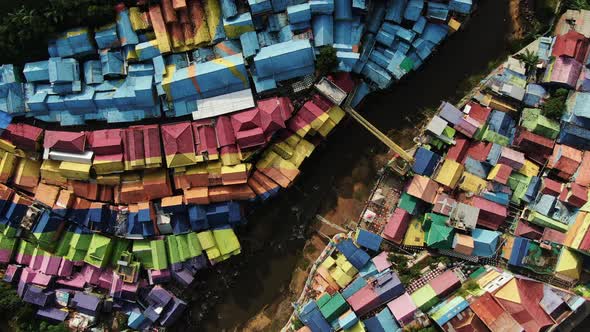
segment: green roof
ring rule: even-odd
[[[474,279],[478,277],[487,271],[485,267],[481,266],[480,267],[470,274],[469,277],[470,279]]]
[[[421,201],[421,200],[408,194],[407,192],[404,192],[401,197],[398,204],[398,207],[406,211],[411,214],[412,214],[416,213]]]
[[[418,289],[418,290],[411,294],[411,297],[416,306],[422,310],[422,311],[426,311],[436,304],[439,301],[434,290],[430,284],[426,284],[426,285]]]
[[[2,232],[3,235],[7,237],[13,237],[13,238],[17,237],[18,229],[14,227],[9,226],[7,225]]]
[[[560,130],[560,126],[558,122],[545,117],[541,113],[541,109],[525,108],[521,114],[521,126],[534,133],[551,139],[556,139],[558,135]]]
[[[103,268],[107,266],[110,260],[113,245],[111,239],[107,237],[97,234],[93,234],[87,253],[84,259],[85,262],[96,267]]]
[[[428,247],[438,249],[451,249],[453,241],[454,235],[454,229],[450,227],[443,224],[433,223],[432,224],[426,235],[425,241]]]
[[[128,251],[130,244],[130,240],[118,238],[114,239],[113,240],[113,247],[111,257],[110,265],[114,267],[117,266],[117,262],[120,260],[121,256],[124,251]]]
[[[16,248],[17,243],[18,245],[18,240],[17,238],[2,236],[4,235],[0,235],[0,249],[6,250],[10,250],[12,253]]]
[[[197,233],[194,232],[186,234],[189,250],[191,257],[196,257],[201,255],[202,253],[202,248],[198,238]]]
[[[153,269],[153,264],[152,255],[150,241],[148,240],[134,240],[133,243],[132,250],[138,261],[147,269]]]
[[[520,173],[512,172],[509,178],[508,183],[509,187],[513,190],[511,201],[515,203],[520,204],[520,200],[524,197],[528,189],[528,187],[532,178]]]
[[[326,292],[316,301],[317,306],[320,308],[328,302],[331,298],[330,294]]]
[[[510,143],[510,139],[488,128],[485,128],[487,129],[483,132],[482,139],[484,141],[495,143],[504,146],[508,146]]]
[[[73,233],[69,232],[66,232],[62,237],[59,242],[57,247],[55,253],[58,256],[66,256],[68,252],[70,247],[69,247],[71,239],[72,239]]]
[[[349,309],[349,306],[341,294],[337,292],[327,303],[323,305],[320,309],[321,314],[325,317],[328,322],[332,322]]]
[[[206,250],[212,248],[216,246],[215,240],[211,231],[206,231],[198,233],[197,232],[197,236],[199,241],[202,248]]]
[[[154,240],[150,241],[151,252],[153,267],[153,269],[160,270],[166,269],[168,266],[167,255],[165,245],[163,238],[158,240]]]
[[[166,248],[168,256],[168,260],[170,264],[174,264],[182,262],[177,246],[177,242],[174,235],[170,235],[165,238],[165,240]]]
[[[449,217],[442,215],[434,213],[426,213],[424,217],[423,229],[425,230],[429,230],[431,225],[435,224],[442,225],[446,225],[446,223],[449,218]]]
[[[182,235],[176,235],[175,238],[177,245],[178,251],[181,261],[185,261],[193,257],[191,257],[186,236],[185,234],[180,234]]]
[[[20,254],[32,255],[34,251],[35,247],[32,243],[22,240],[19,242],[18,251],[16,251]]]
[[[552,228],[553,229],[563,233],[566,233],[568,229],[568,225],[560,222],[542,214],[536,211],[531,211],[527,219],[529,221],[540,226]]]
[[[240,244],[232,228],[228,228],[226,229],[219,229],[212,231],[218,248],[222,256],[232,255],[240,253],[241,249]]]

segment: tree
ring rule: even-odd
[[[566,109],[566,101],[568,94],[568,90],[560,88],[553,92],[550,98],[547,99],[541,108],[543,115],[551,119],[559,120],[565,111]]]
[[[589,10],[590,8],[590,3],[586,0],[568,0],[565,2],[565,6],[567,9],[580,10]]]
[[[528,72],[538,64],[539,59],[538,55],[534,52],[527,49],[522,53],[517,54],[514,58],[520,61],[525,67],[527,72]]]
[[[324,75],[334,70],[338,66],[338,61],[336,55],[336,50],[331,46],[326,46],[321,49],[317,59],[316,66],[321,75]]]

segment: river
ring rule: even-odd
[[[372,155],[376,149],[381,149],[382,144],[356,123],[346,120],[314,153],[304,164],[301,175],[292,188],[284,191],[248,216],[249,223],[239,229],[238,235],[242,245],[242,254],[218,266],[197,275],[196,285],[183,293],[191,299],[189,311],[178,325],[209,331],[232,330],[244,323],[268,304],[280,297],[288,288],[291,277],[304,246],[309,224],[320,207],[324,209],[335,202],[334,184],[351,173],[352,169],[362,160]],[[420,118],[420,110],[437,106],[443,100],[457,97],[458,86],[468,77],[486,72],[488,63],[506,54],[511,27],[507,0],[480,0],[478,9],[465,29],[450,37],[418,72],[388,90],[369,96],[360,110],[368,119],[384,132],[404,126]]]

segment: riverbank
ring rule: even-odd
[[[425,66],[423,70],[390,91],[382,92],[369,97],[361,112],[373,123],[403,145],[410,144],[418,123],[428,117],[422,114],[425,110],[435,108],[441,100],[453,96],[457,101],[490,71],[490,63],[495,64],[506,56],[514,33],[509,14],[509,1],[503,1],[502,6],[498,6],[497,2],[483,1],[478,11],[465,29],[453,36]],[[330,222],[343,227],[350,221],[356,221],[369,195],[378,171],[388,158],[380,144],[355,123],[349,123],[342,126],[331,139],[330,145],[351,143],[351,151],[337,147],[338,151],[345,153],[344,161],[337,153],[329,153],[330,157],[341,158],[341,164],[331,186],[325,189],[329,194],[324,197],[318,214]],[[303,267],[307,266],[314,260],[296,259],[293,276],[282,294],[274,299],[271,305],[267,305],[245,324],[237,324],[231,329],[253,331],[275,331],[276,321],[284,323],[292,311],[291,302],[299,296],[307,273],[303,271]],[[319,248],[311,242],[317,243],[317,234],[297,252],[314,252],[309,257],[317,257],[323,248]],[[314,218],[308,233],[326,232],[331,228]],[[468,49],[479,45],[482,49],[472,54],[457,54],[456,49]],[[354,132],[358,131],[360,144],[354,144],[350,138],[342,139],[347,133]],[[426,91],[424,98],[410,99],[418,95],[415,91]],[[395,108],[382,106],[394,104],[399,106]],[[367,151],[366,146],[372,147],[375,151]],[[325,166],[333,166],[338,163],[332,162]],[[354,153],[363,157],[356,159]],[[494,31],[501,31],[498,35],[494,35]],[[478,56],[479,51],[483,52],[483,56]],[[315,170],[305,170],[309,173]]]

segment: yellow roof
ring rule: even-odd
[[[516,282],[516,278],[512,278],[509,282],[496,292],[495,297],[505,300],[520,304],[521,303],[521,299],[519,294],[518,287]]]
[[[91,165],[89,164],[85,164],[72,162],[62,161],[59,167],[59,173],[64,177],[69,179],[80,180],[84,180],[89,179],[90,175],[90,171]]]
[[[579,248],[580,245],[585,235],[590,229],[590,215],[589,213],[585,213],[579,228],[578,229],[573,235],[573,240],[571,244],[572,249],[573,248]],[[568,234],[570,233],[569,231]]]
[[[331,271],[330,269],[330,274],[332,277],[340,287],[344,288],[345,287],[351,282],[353,278],[345,273],[343,270],[338,267],[334,267]]]
[[[483,288],[489,283],[498,277],[500,274],[498,271],[494,270],[490,270],[484,275],[478,278],[480,279],[477,280],[478,286],[479,284],[480,288]]]
[[[496,164],[489,173],[487,177],[488,180],[492,180],[495,179],[498,173],[502,166],[502,164]]]
[[[461,180],[459,186],[460,189],[466,192],[477,193],[481,192],[487,185],[487,181],[484,180],[468,172],[464,172]]]
[[[455,19],[453,18],[451,18],[448,23],[448,26],[454,31],[458,31],[461,26],[461,23]]]
[[[563,247],[555,269],[556,273],[571,279],[575,280],[579,279],[581,271],[581,260],[579,256],[567,247]]]
[[[522,174],[530,177],[535,176],[537,176],[540,170],[539,166],[527,159],[524,164],[523,166],[518,172]]]
[[[334,259],[330,256],[328,256],[321,264],[321,266],[325,267],[326,269],[330,269],[336,263]]]
[[[455,188],[464,170],[464,166],[453,160],[449,159],[445,159],[445,160],[442,166],[439,170],[434,180],[439,183],[443,185],[447,186],[451,188]]]
[[[504,234],[503,236],[506,241],[504,245],[503,247],[502,245],[502,257],[507,260],[510,258],[514,242],[515,237],[509,234]]]
[[[359,320],[356,324],[348,329],[345,329],[344,332],[364,332],[366,331],[364,326],[363,322]]]
[[[420,221],[416,219],[411,220],[411,221],[407,231],[404,238],[403,244],[410,246],[423,246],[424,242],[424,238],[425,234],[422,228],[422,225]]]

